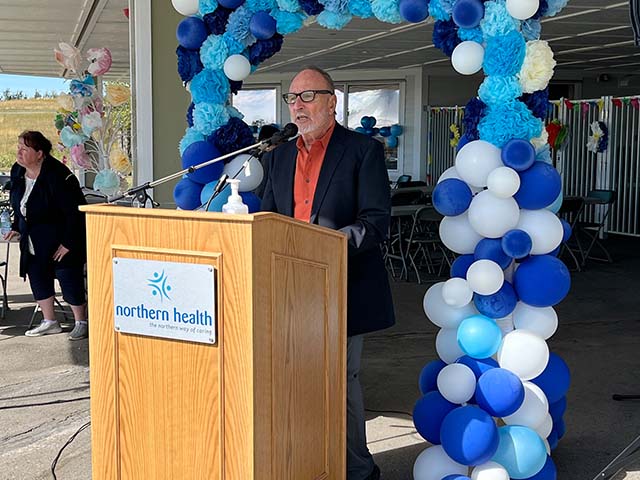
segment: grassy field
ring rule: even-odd
[[[54,145],[53,155],[61,160],[62,154],[54,149],[58,139],[58,135],[54,125],[54,121],[58,104],[55,99],[28,99],[26,100],[18,100],[0,101],[0,171],[8,172],[15,161],[17,137],[23,130],[37,130],[42,132]]]

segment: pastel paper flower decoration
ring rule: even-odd
[[[545,89],[553,75],[554,69],[556,63],[551,49],[546,41],[539,40],[535,40],[526,43],[526,53],[522,67],[518,75],[521,86],[524,93],[532,93],[536,91]]]
[[[58,44],[59,49],[54,49],[55,61],[65,68],[70,70],[76,73],[80,73],[81,55],[80,50],[66,43],[62,42]]]
[[[103,123],[100,113],[96,111],[82,115],[81,125],[83,133],[89,136],[93,133],[93,131],[101,127]]]
[[[59,105],[64,111],[68,111],[69,112],[74,110],[75,108],[74,101],[72,96],[68,94],[61,94],[57,97],[57,101]]]
[[[76,133],[71,126],[65,126],[60,133],[60,137],[63,144],[68,148],[81,144],[88,140],[89,137],[83,134]]]
[[[72,160],[75,165],[80,168],[91,168],[91,162],[89,156],[85,150],[84,144],[78,144],[71,147],[70,151]]]
[[[93,76],[99,76],[108,72],[112,64],[112,57],[110,51],[106,48],[93,48],[87,51],[87,60],[89,60],[90,64],[86,70]]]
[[[114,84],[107,84],[105,90],[106,90],[105,99],[108,103],[115,107],[119,106],[125,103],[129,100],[130,94],[130,88],[124,85]]]
[[[70,87],[70,91],[72,95],[76,96],[89,97],[93,96],[95,88],[95,83],[92,77],[89,75],[82,80],[75,79],[71,81]]]
[[[103,169],[96,175],[93,186],[95,189],[100,191],[106,195],[111,196],[118,192],[120,185],[120,178],[113,170],[109,169]]]
[[[116,146],[111,151],[109,157],[109,163],[112,169],[123,175],[129,175],[132,170],[132,165],[127,156],[120,148]]]

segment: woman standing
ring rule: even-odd
[[[70,341],[86,338],[88,334],[84,280],[84,266],[86,259],[86,235],[84,214],[78,210],[79,205],[86,204],[79,182],[69,169],[51,155],[51,142],[39,131],[25,131],[18,136],[17,163],[13,165],[11,172],[12,187],[10,196],[14,217],[11,230],[4,238],[8,240],[20,233],[20,277],[28,276],[33,295],[43,313],[43,321],[39,326],[26,332],[25,336],[39,336],[63,332],[60,325],[55,319],[54,306],[54,278],[58,278],[65,301],[71,306],[75,320],[75,326],[69,337]]]

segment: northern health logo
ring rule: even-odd
[[[164,299],[171,300],[169,293],[172,287],[168,283],[168,277],[163,270],[161,274],[158,274],[158,272],[154,272],[152,278],[147,279],[148,283],[148,286],[150,286],[152,295],[160,297],[161,303]]]

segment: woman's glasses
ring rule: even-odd
[[[306,90],[299,93],[286,93],[282,94],[283,101],[287,104],[294,104],[298,96],[301,100],[306,103],[311,102],[314,100],[317,94],[333,94],[333,92],[329,90]]]

